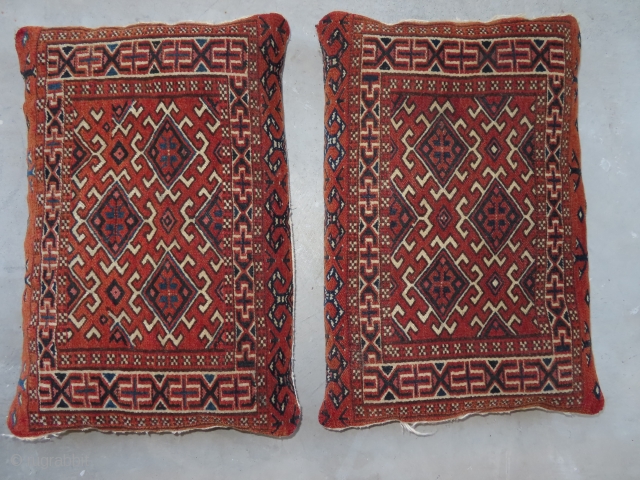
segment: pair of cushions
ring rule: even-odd
[[[29,225],[25,245],[27,268],[23,307],[24,349],[18,391],[9,413],[8,426],[19,437],[36,437],[65,430],[174,431],[223,427],[276,436],[293,434],[300,418],[291,366],[293,342],[293,260],[289,218],[289,189],[281,83],[289,26],[282,16],[268,13],[225,24],[138,25],[124,28],[22,28],[15,39],[26,90]],[[510,19],[487,23],[403,23],[388,26],[357,15],[334,11],[317,24],[324,62],[325,97],[325,307],[327,388],[318,420],[335,430],[390,421],[435,422],[476,413],[538,408],[583,413],[596,413],[604,406],[591,353],[584,194],[581,180],[577,117],[578,26],[573,18]]]

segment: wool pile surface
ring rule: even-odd
[[[577,74],[581,41],[576,20],[569,16],[527,20],[515,18],[485,23],[403,23],[388,25],[360,16],[334,11],[317,25],[324,61],[325,91],[325,299],[327,388],[318,419],[328,428],[339,429],[394,421],[436,422],[476,413],[503,412],[535,408],[589,414],[599,412],[605,403],[595,373],[590,334],[586,208],[581,174],[577,116]]]
[[[281,16],[268,13],[221,25],[189,24],[144,24],[121,28],[21,28],[15,39],[26,90],[25,110],[28,126],[28,198],[30,217],[25,245],[27,262],[26,285],[23,304],[24,352],[17,394],[7,418],[10,430],[20,437],[36,437],[67,430],[96,429],[111,431],[172,431],[224,427],[276,436],[292,434],[300,416],[291,374],[293,272],[289,220],[289,189],[280,80],[290,28]]]

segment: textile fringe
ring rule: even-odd
[[[432,436],[436,434],[438,430],[436,429],[431,432],[422,432],[418,431],[415,427],[420,425],[423,423],[419,422],[410,423],[404,422],[400,422],[401,427],[408,432],[420,437],[427,437]]]

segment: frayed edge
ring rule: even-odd
[[[57,433],[49,433],[42,435],[38,436],[22,437],[12,434],[0,434],[0,437],[8,438],[14,440],[25,442],[42,443],[55,440],[61,436],[63,432]]]
[[[430,425],[432,426],[465,421],[469,418],[474,417],[488,417],[494,415],[510,415],[520,412],[526,412],[539,411],[554,414],[560,414],[564,416],[577,418],[584,417],[593,417],[602,415],[602,410],[596,413],[568,412],[547,408],[537,405],[510,409],[512,410],[484,411],[480,411],[468,412],[458,416],[437,420],[428,420],[412,422],[405,422],[397,418],[384,420],[364,425],[350,425],[343,427],[331,427],[323,426],[326,430],[334,432],[340,432],[352,429],[365,429],[397,422],[402,424],[419,425]]]
[[[512,15],[496,15],[489,20],[489,22],[506,19],[517,18],[526,18],[526,14],[516,14]]]
[[[433,432],[422,432],[418,431],[415,427],[424,424],[421,422],[416,422],[412,423],[400,422],[402,429],[407,431],[412,434],[421,437],[427,437],[435,435],[438,431],[437,427]]]
[[[122,430],[105,430],[94,427],[79,428],[73,429],[73,428],[57,432],[52,432],[41,435],[22,437],[12,434],[0,434],[0,436],[23,442],[41,442],[57,440],[67,435],[77,433],[88,433],[93,432],[110,435],[122,435],[124,436],[145,435],[149,436],[153,434],[160,435],[165,435],[182,436],[186,434],[197,432],[207,432],[215,430],[232,430],[240,433],[254,435],[277,440],[288,438],[294,434],[282,437],[266,434],[268,433],[240,429],[224,425],[212,425],[199,427],[189,428],[182,430],[172,430],[168,429],[152,430],[134,430],[130,431]]]
[[[513,20],[534,21],[543,18],[563,17],[574,16],[570,13],[557,13],[553,14],[535,17],[530,17],[524,14],[502,15],[496,15],[488,20],[466,20],[458,18],[454,20],[448,19],[435,20],[413,19],[405,19],[392,23],[388,23],[377,20],[374,20],[378,23],[387,26],[397,26],[408,23],[414,23],[427,25],[428,24],[442,23],[443,24],[452,24],[462,26],[466,24],[486,24],[499,21],[512,19]],[[356,16],[362,16],[364,15],[356,14]]]

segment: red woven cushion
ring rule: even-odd
[[[325,293],[327,388],[319,419],[324,426],[335,429],[392,421],[439,421],[471,414],[536,408],[593,414],[602,409],[604,401],[596,376],[591,348],[584,191],[581,180],[576,98],[580,35],[575,19],[569,16],[527,20],[514,18],[487,23],[402,23],[390,26],[356,15],[334,11],[317,25],[324,58],[326,104],[325,191],[326,210]]]
[[[22,28],[15,40],[26,87],[30,218],[26,242],[27,272],[24,300],[24,354],[18,391],[8,418],[9,427],[17,436],[32,437],[67,430],[93,428],[112,431],[169,431],[225,427],[277,436],[290,435],[296,427],[299,411],[290,371],[292,326],[292,274],[287,172],[280,77],[290,28],[280,15],[268,14],[224,24],[137,25],[125,28]]]

